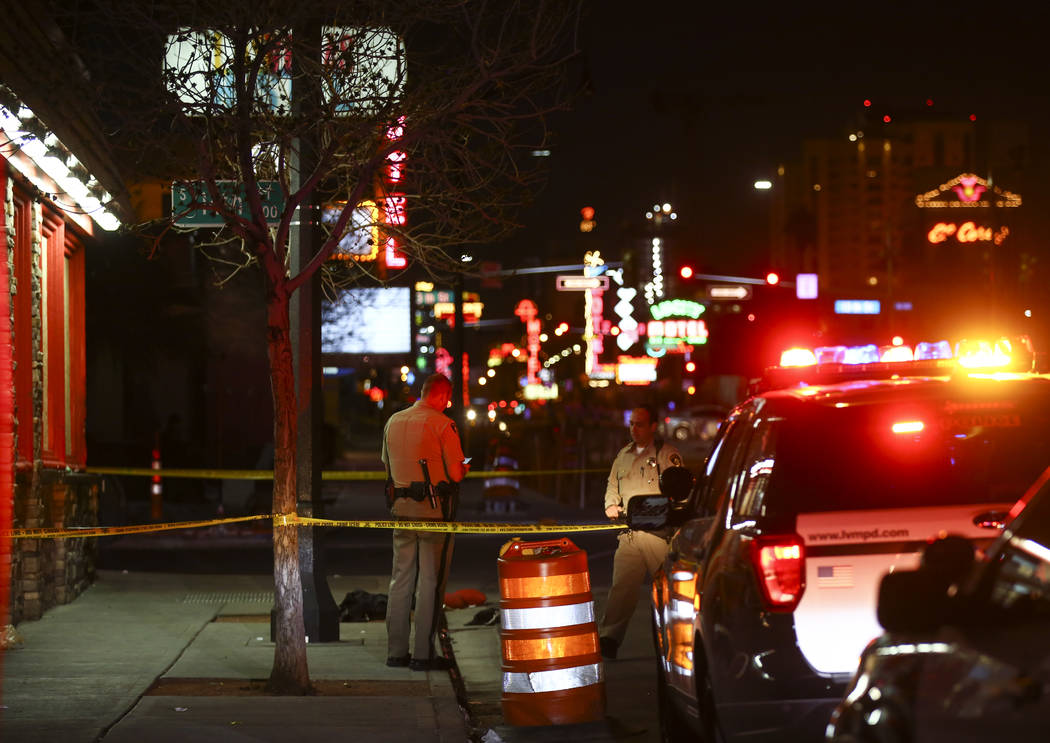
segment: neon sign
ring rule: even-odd
[[[651,321],[645,325],[650,346],[668,348],[677,348],[683,344],[700,345],[707,343],[708,330],[703,320],[672,319]]]
[[[464,301],[462,307],[464,322],[475,322],[481,318],[484,306],[482,302],[478,301]],[[450,324],[454,324],[455,311],[455,306],[453,302],[436,302],[433,307],[434,318],[441,320],[448,320]]]
[[[616,369],[616,378],[618,383],[626,385],[647,385],[657,381],[657,366],[658,362],[657,358],[624,356],[620,355],[617,360]]]
[[[662,241],[658,236],[651,239],[652,279],[644,285],[644,292],[647,303],[651,305],[664,295],[664,285],[662,265],[663,254]]]
[[[585,360],[585,372],[591,379],[611,379],[615,374],[610,365],[600,363],[599,358],[604,349],[603,332],[604,321],[603,314],[604,305],[603,296],[604,292],[600,285],[585,292],[585,324],[583,338],[587,344]],[[607,269],[599,251],[587,251],[584,258],[584,275],[588,277],[601,276]]]
[[[657,320],[661,320],[671,316],[697,319],[703,314],[706,308],[703,304],[690,300],[675,299],[671,300],[667,300],[654,304],[650,307],[650,311],[653,318]]]
[[[378,208],[374,202],[366,200],[362,202],[352,211],[349,223],[345,231],[331,257],[337,260],[374,260],[378,254],[379,231],[378,226]],[[325,205],[322,211],[321,221],[325,224],[335,224],[346,205],[344,201],[329,205]]]
[[[402,228],[406,223],[407,196],[401,192],[391,191],[377,194],[377,202],[382,205],[381,213],[385,224]],[[381,175],[386,184],[378,186],[381,191],[388,186],[396,189],[402,187],[406,155],[404,151],[398,150],[387,155],[385,171]],[[400,237],[396,234],[387,234],[383,241],[385,267],[398,269],[407,267],[407,258],[401,251]],[[388,127],[385,136],[388,141],[395,142],[403,138],[405,117],[401,116],[394,125]]]
[[[973,174],[964,173],[932,190],[915,197],[916,206],[923,208],[986,208],[992,206],[1000,208],[1013,208],[1021,206],[1022,202],[1021,196],[1002,189]]]
[[[633,300],[637,294],[637,289],[623,286],[623,272],[621,268],[617,270],[607,272],[618,285],[616,292],[618,301],[613,308],[619,318],[619,322],[614,328],[617,346],[625,352],[638,342],[640,333],[639,324],[633,317]]]
[[[972,221],[968,221],[960,224],[940,222],[934,225],[927,234],[928,243],[935,244],[944,242],[953,236],[958,243],[993,242],[997,245],[1001,244],[1009,233],[1009,227],[1001,226],[997,232],[990,227],[979,225]]]
[[[961,202],[971,202],[978,201],[980,197],[987,189],[985,185],[977,183],[977,177],[972,175],[968,176],[963,175],[959,177],[960,184],[953,187],[953,191],[957,194]]]
[[[528,356],[526,363],[527,379],[527,384],[540,384],[538,375],[540,364],[538,357],[540,342],[539,338],[541,323],[537,316],[538,312],[535,303],[528,299],[522,299],[518,304],[514,312],[526,326],[526,333]]]

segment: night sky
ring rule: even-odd
[[[721,7],[695,2],[636,3],[592,1],[582,39],[590,92],[577,101],[572,112],[556,115],[551,180],[511,243],[548,256],[575,251],[580,208],[589,204],[597,209],[598,240],[612,243],[625,226],[644,226],[644,211],[657,201],[671,201],[680,214],[678,247],[696,257],[702,271],[756,274],[764,268],[766,206],[752,185],[794,154],[804,137],[845,134],[869,97],[875,112],[918,108],[931,97],[937,110],[989,118],[1019,118],[1032,124],[1033,147],[1043,150],[1048,115],[1044,30],[1035,18],[1035,6],[951,3],[819,4],[737,3]],[[1048,199],[1028,192],[1025,203],[1036,209]]]

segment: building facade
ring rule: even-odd
[[[1010,326],[1019,314],[1038,259],[1037,231],[1023,206],[1022,196],[1034,176],[1027,127],[1007,122],[979,122],[966,115],[933,114],[932,109],[864,116],[838,136],[805,140],[798,159],[778,167],[772,208],[770,244],[772,263],[786,275],[817,273],[825,318],[834,299],[879,300],[881,317],[873,326],[896,333],[914,333],[974,323],[978,313]],[[958,227],[968,223],[991,230],[967,242],[957,236],[931,243],[930,230],[940,222]],[[1008,197],[970,203],[953,195],[953,187],[965,182]],[[927,208],[932,193],[946,192],[943,209]],[[963,305],[981,308],[967,315]],[[968,220],[956,220],[965,210]]]
[[[0,33],[0,226],[3,252],[0,262],[0,627],[39,617],[51,606],[69,602],[89,585],[94,573],[94,539],[12,538],[12,529],[96,526],[100,481],[85,472],[87,453],[85,430],[85,256],[105,231],[116,229],[127,209],[109,194],[121,192],[101,126],[72,102],[82,95],[73,89],[84,82],[75,61],[61,53],[61,34],[31,6],[12,6]]]

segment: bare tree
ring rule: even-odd
[[[330,284],[389,281],[383,257],[438,273],[461,270],[459,256],[464,246],[493,242],[513,226],[514,215],[542,176],[529,152],[549,146],[544,117],[568,101],[564,72],[575,51],[579,8],[567,0],[362,0],[347,2],[252,0],[137,2],[85,0],[55,3],[55,15],[86,61],[96,87],[99,115],[108,122],[129,182],[176,182],[173,215],[137,229],[159,241],[167,231],[183,229],[178,217],[205,206],[223,223],[203,245],[234,244],[221,267],[228,275],[256,263],[264,276],[270,375],[274,407],[274,513],[294,514],[297,425],[289,305],[293,293],[321,271]],[[284,693],[309,693],[296,527],[275,520],[274,541],[277,630],[270,689]],[[319,240],[298,266],[290,260],[295,225],[301,218],[317,225]],[[276,183],[283,199],[267,198]]]

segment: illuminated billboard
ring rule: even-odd
[[[356,288],[342,291],[335,301],[322,301],[321,353],[366,354],[409,353],[411,349],[410,331],[411,327],[410,289],[406,287],[389,287],[385,288]]]

